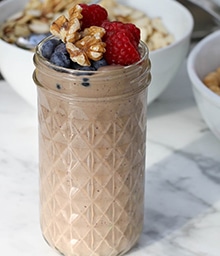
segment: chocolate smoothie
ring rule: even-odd
[[[107,11],[99,5],[80,5],[76,4],[69,11],[67,17],[63,16],[58,17],[51,25],[51,33],[56,37],[50,37],[39,43],[34,56],[34,61],[36,68],[33,76],[38,92],[39,132],[40,204],[40,212],[42,233],[47,242],[64,256],[111,256],[122,255],[135,244],[142,230],[144,210],[144,185],[146,134],[147,87],[150,82],[150,62],[148,58],[148,50],[145,44],[140,41],[140,31],[134,24],[113,22],[109,21]]]
[[[39,158],[40,178],[40,211],[42,232],[44,237],[51,246],[66,256],[113,256],[122,254],[130,249],[137,241],[141,232],[143,224],[144,202],[144,182],[145,162],[147,87],[150,81],[150,67],[147,50],[144,44],[140,44],[141,60],[137,63],[126,67],[108,66],[94,72],[77,71],[59,67],[55,67],[43,59],[41,55],[41,45],[39,46],[34,58],[36,68],[34,76],[38,91],[39,125],[39,146],[40,154]]]

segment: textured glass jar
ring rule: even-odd
[[[77,71],[58,67],[51,64],[41,56],[41,43],[38,47],[34,56],[34,62],[36,67],[33,77],[37,86],[38,96],[39,138],[40,199],[40,216],[42,233],[48,243],[62,254],[66,256],[110,256],[121,255],[129,250],[137,241],[142,230],[144,210],[144,187],[146,132],[147,87],[150,82],[150,63],[146,46],[142,43],[140,44],[141,60],[137,63],[128,67],[110,66],[103,68],[99,71]]]

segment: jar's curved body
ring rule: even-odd
[[[150,81],[150,67],[147,49],[142,45],[142,59],[139,64],[126,68],[118,67],[105,69],[91,73],[85,73],[58,69],[53,67],[40,56],[40,48],[36,53],[34,59],[36,67],[34,74],[34,79],[37,85],[38,95],[39,127],[39,150],[40,186],[40,213],[42,233],[49,244],[65,256],[111,256],[120,255],[126,252],[136,243],[142,230],[144,207],[144,184],[146,131],[147,87]]]

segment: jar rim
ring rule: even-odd
[[[112,71],[117,72],[117,69],[120,73],[123,69],[127,74],[130,70],[133,71],[135,67],[140,65],[143,61],[144,59],[148,58],[149,54],[149,50],[146,44],[142,41],[140,41],[139,48],[140,54],[141,52],[141,57],[139,61],[138,61],[133,64],[125,66],[119,65],[108,65],[99,69],[100,70],[93,71],[95,70],[79,70],[58,66],[50,62],[42,55],[41,50],[42,47],[44,43],[52,39],[55,39],[60,40],[60,39],[53,35],[51,35],[45,38],[37,45],[35,53],[38,57],[41,63],[45,65],[49,68],[53,70],[55,70],[59,72],[66,73],[74,75],[80,75],[80,74],[84,75],[86,71],[86,75],[91,75],[95,73],[106,73],[106,75],[110,73],[112,73]],[[34,61],[35,63],[35,58]]]
[[[141,42],[139,46],[141,57],[139,61],[129,66],[109,65],[94,71],[78,70],[56,66],[48,61],[41,53],[41,48],[45,41],[57,37],[50,36],[40,42],[37,48],[33,58],[36,68],[33,74],[33,78],[37,86],[58,94],[75,96],[93,99],[101,98],[118,97],[118,95],[122,95],[126,97],[131,94],[140,92],[149,85],[151,80],[151,63],[149,59],[148,49],[145,43]],[[115,86],[111,85],[115,84]]]

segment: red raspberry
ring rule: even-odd
[[[110,22],[108,21],[104,21],[101,26],[106,30],[106,35],[105,33],[104,41],[112,34],[118,31],[124,31],[131,41],[136,47],[139,45],[140,39],[140,29],[135,26],[134,24],[128,23],[124,23],[117,21]]]
[[[113,64],[117,64],[125,66],[132,64],[140,60],[140,55],[138,51],[138,48],[132,43],[130,39],[124,31],[119,31],[109,35],[106,41],[106,52],[104,56],[104,57],[109,65]]]
[[[128,23],[124,24],[127,30],[129,30],[134,36],[136,40],[137,44],[139,44],[140,40],[140,29],[133,24],[131,23]]]
[[[108,21],[104,21],[101,25],[108,33],[117,31],[123,28],[124,28],[124,26],[125,24],[121,22],[117,21],[111,21],[113,22]]]
[[[102,7],[100,5],[94,4],[90,5],[84,4],[80,4],[80,5],[82,8],[82,12],[81,12],[83,17],[81,21],[82,21],[82,30],[91,26],[101,26],[102,23],[108,18],[108,14],[106,10]]]

